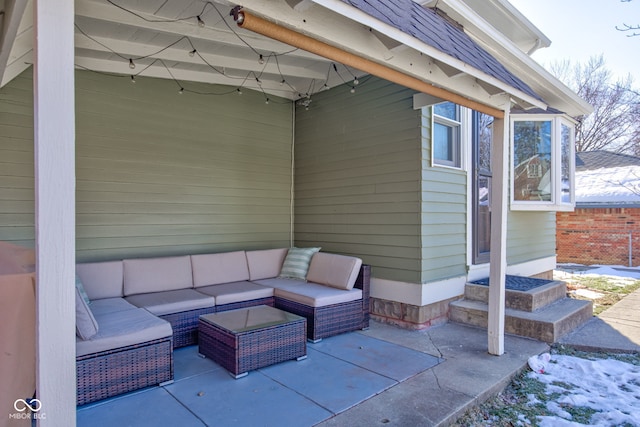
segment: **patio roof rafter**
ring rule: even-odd
[[[231,47],[246,49],[247,45],[232,31],[221,27],[214,27],[210,25],[203,27],[183,21],[149,22],[148,20],[158,20],[158,16],[131,9],[124,10],[105,3],[92,0],[84,0],[76,4],[76,18],[85,18],[118,26],[122,30],[125,26],[135,31],[141,29],[168,35],[181,36],[188,36],[195,41],[212,42]],[[241,35],[255,49],[266,53],[284,51],[290,51],[289,47],[283,45],[274,50],[273,42],[264,39],[251,34],[247,33]],[[303,51],[294,51],[286,55],[318,61],[316,56]],[[148,21],[138,17],[129,12],[133,12],[137,15],[145,17]]]
[[[100,52],[108,52],[112,49],[123,55],[131,57],[135,60],[142,57],[148,57],[147,62],[156,59],[178,62],[195,67],[210,68],[207,64],[203,63],[203,59],[210,64],[214,64],[217,69],[245,70],[256,69],[255,73],[264,73],[278,76],[282,75],[292,77],[299,77],[313,79],[325,79],[326,71],[315,70],[300,66],[285,64],[277,65],[274,60],[267,61],[261,68],[256,60],[243,57],[237,57],[198,52],[198,55],[188,55],[192,50],[197,48],[198,44],[186,39],[177,46],[169,48],[161,48],[162,52],[156,53],[160,47],[147,44],[101,37],[92,37],[93,41],[81,34],[77,34],[75,43],[76,49],[85,49]]]

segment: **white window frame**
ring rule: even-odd
[[[471,110],[456,104],[453,104],[457,107],[459,120],[458,121],[436,114],[434,106],[431,106],[431,166],[449,168],[459,170],[466,170],[466,153],[465,148],[470,140],[470,134],[469,136],[471,117]],[[435,124],[447,126],[455,129],[452,149],[454,160],[450,161],[435,158]]]
[[[510,146],[511,156],[510,179],[510,210],[529,211],[572,211],[575,207],[575,122],[564,115],[542,114],[510,114]],[[514,134],[515,124],[519,121],[542,122],[551,122],[551,139],[550,192],[551,200],[547,201],[539,200],[515,200],[515,193],[516,189],[515,182],[515,149]],[[570,185],[569,197],[567,201],[563,201],[562,192],[563,187],[562,178],[562,126],[568,127],[570,132],[569,151],[569,167]]]

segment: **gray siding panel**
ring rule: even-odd
[[[411,282],[420,282],[420,115],[412,107],[412,91],[378,79],[370,78],[359,85],[355,94],[349,93],[349,87],[342,86],[314,95],[310,109],[298,108],[296,112],[295,181],[295,232],[296,246],[321,246],[324,250],[359,256],[367,263],[372,264],[374,277]]]
[[[187,93],[178,95],[173,81],[140,77],[134,86],[125,78],[110,77],[88,72],[76,72],[76,95],[77,255],[79,262],[137,256],[147,256],[289,246],[291,189],[292,102],[274,99],[267,106],[261,93],[244,91],[243,95],[205,96]],[[29,70],[0,91],[0,198],[3,202],[0,212],[0,240],[33,245],[33,148],[31,75]],[[193,84],[189,87],[204,92],[215,90],[214,86]]]

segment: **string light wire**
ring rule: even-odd
[[[147,22],[154,23],[168,23],[192,20],[196,20],[197,25],[202,26],[206,25],[202,17],[208,8],[212,8],[218,15],[226,27],[245,45],[258,56],[262,68],[259,72],[249,71],[246,76],[233,76],[227,73],[224,68],[220,69],[206,60],[194,44],[193,40],[188,36],[184,35],[168,45],[146,55],[128,56],[120,53],[90,35],[75,22],[75,27],[82,35],[115,55],[128,62],[132,70],[136,68],[136,62],[150,58],[154,59],[139,71],[133,74],[128,74],[132,82],[136,82],[135,77],[140,75],[153,66],[159,63],[164,67],[171,78],[179,88],[179,93],[187,92],[204,95],[225,95],[233,93],[242,94],[242,89],[250,78],[255,79],[259,89],[263,93],[266,103],[277,101],[268,97],[262,85],[262,78],[271,59],[275,60],[275,65],[280,78],[280,85],[285,85],[294,93],[298,93],[299,99],[306,98],[310,101],[310,94],[314,93],[316,88],[316,80],[312,79],[305,94],[300,93],[285,77],[280,66],[279,57],[287,55],[299,50],[299,47],[279,53],[273,52],[266,54],[257,50],[240,35],[227,21],[225,17],[211,1],[205,1],[199,14],[172,19],[168,18],[153,19],[128,9],[112,0],[105,0],[111,5]],[[242,80],[239,86],[220,92],[206,92],[191,90],[187,88],[175,77],[170,68],[162,59],[154,57],[180,44],[186,40],[190,48],[187,52],[190,57],[198,57],[207,67],[226,78],[233,80]],[[360,82],[355,74],[347,67],[343,66],[353,79],[352,82],[348,82],[339,72],[336,63],[331,63],[327,71],[325,80],[321,90],[329,88],[328,83],[332,68],[344,84],[352,84],[351,91],[355,93],[355,88]],[[124,77],[128,76],[117,74],[92,70],[86,67],[76,64],[76,67],[108,76]],[[367,80],[372,76],[368,76],[361,81]]]

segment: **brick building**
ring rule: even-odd
[[[574,212],[558,212],[556,218],[557,263],[597,264],[635,266],[640,265],[640,158],[606,151],[590,151],[576,154],[576,208]]]

